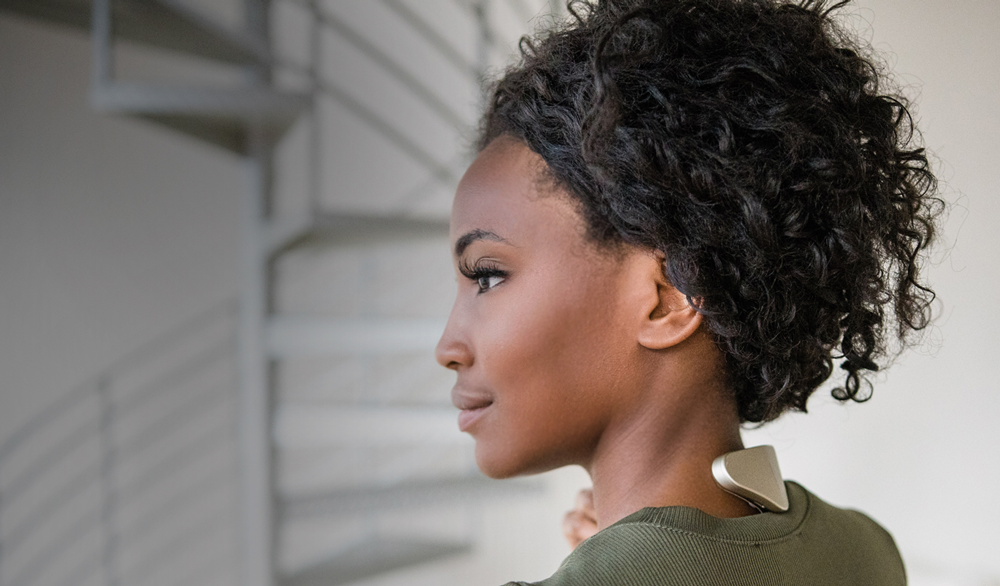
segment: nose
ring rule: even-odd
[[[461,367],[471,366],[473,362],[473,354],[469,345],[463,336],[458,317],[453,309],[442,335],[437,344],[435,351],[435,357],[438,363],[445,367],[456,371]]]

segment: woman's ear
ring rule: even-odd
[[[644,315],[638,331],[638,342],[645,347],[656,351],[674,346],[682,342],[692,335],[702,323],[702,315],[691,305],[686,296],[671,285],[665,274],[665,257],[661,251],[655,251],[650,257],[646,282],[644,286]]]

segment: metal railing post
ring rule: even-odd
[[[271,456],[271,404],[269,388],[267,359],[264,343],[264,324],[266,312],[266,275],[261,232],[263,217],[263,193],[267,175],[262,168],[261,154],[248,156],[244,163],[247,182],[243,199],[241,300],[237,344],[240,385],[239,408],[239,429],[242,506],[243,586],[270,586],[273,582],[274,531]]]
[[[92,76],[93,90],[110,85],[114,77],[114,62],[113,29],[111,0],[93,0],[92,9],[92,28],[91,32],[93,65]]]
[[[311,85],[310,124],[309,182],[310,188],[308,214],[315,215],[320,211],[321,201],[321,176],[320,167],[323,145],[320,115],[320,88],[322,84],[320,77],[320,63],[322,56],[322,32],[320,8],[315,2],[309,2],[311,21],[309,56],[309,72]]]
[[[269,364],[264,342],[265,322],[268,312],[269,274],[262,230],[269,211],[272,185],[272,148],[269,137],[259,123],[254,122],[247,132],[247,155],[244,160],[246,180],[242,222],[242,260],[241,297],[238,333],[238,356],[240,391],[238,410],[242,499],[242,586],[273,586],[276,580],[275,567],[276,554],[274,484],[271,431],[273,410]],[[267,44],[269,36],[269,0],[245,0],[247,31]],[[248,71],[249,82],[257,87],[270,85],[270,68],[268,64],[259,64]]]

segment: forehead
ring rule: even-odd
[[[458,185],[451,215],[451,238],[453,242],[464,234],[477,230],[491,231],[506,239],[531,239],[546,236],[583,236],[583,222],[567,194],[543,179],[546,165],[543,159],[518,140],[501,136],[485,148],[471,165]]]

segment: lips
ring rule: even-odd
[[[493,403],[493,398],[485,394],[465,391],[455,388],[452,392],[452,402],[454,406],[460,410],[458,418],[459,431],[466,432],[489,410]]]

